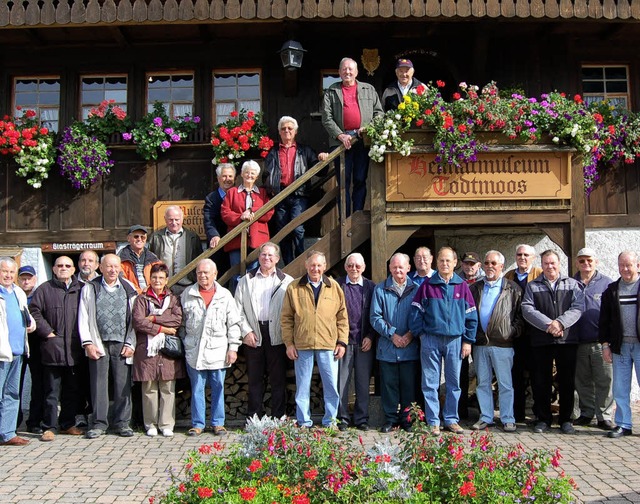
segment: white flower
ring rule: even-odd
[[[396,120],[400,120],[401,119],[401,115],[399,114],[395,114],[395,118]]]
[[[572,137],[575,137],[580,128],[578,124],[574,124],[574,125],[570,133]]]
[[[231,152],[228,156],[229,159],[233,159],[234,158],[234,154],[232,153]]]
[[[467,83],[465,82],[461,82],[459,85],[460,88],[464,90],[468,87]]]
[[[559,137],[555,136],[552,139],[553,142],[555,143],[559,143]]]

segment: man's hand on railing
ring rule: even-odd
[[[325,152],[322,152],[318,154],[318,157],[319,161],[324,161],[328,158],[329,154]]]
[[[211,248],[215,248],[218,244],[220,240],[220,236],[215,236],[213,237],[212,237],[209,243],[209,247]]]
[[[338,135],[337,139],[344,145],[345,149],[350,149],[351,147],[352,136],[346,133],[341,133],[343,134]]]

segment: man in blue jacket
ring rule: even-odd
[[[446,386],[446,393],[443,413],[445,429],[456,434],[463,434],[463,429],[459,426],[458,403],[460,396],[460,371],[463,359],[469,355],[474,342],[478,320],[475,304],[467,283],[454,272],[457,262],[457,255],[451,247],[442,247],[437,254],[437,272],[419,288],[413,300],[414,308],[411,319],[411,333],[421,339],[422,387],[425,400],[426,420],[434,435],[440,435],[440,408],[438,392],[440,384],[441,364],[443,358]]]
[[[574,425],[589,425],[595,415],[597,421],[597,427],[610,432],[613,428],[612,420],[613,406],[612,381],[612,364],[604,361],[602,346],[598,341],[599,333],[599,320],[602,295],[613,280],[596,269],[598,262],[594,251],[589,248],[583,248],[578,252],[576,264],[579,271],[574,277],[582,285],[585,298],[585,311],[577,323],[571,328],[571,332],[576,334],[578,341],[578,346],[576,363],[575,386],[579,401],[580,416],[574,421]]]
[[[415,399],[415,375],[418,370],[419,347],[409,327],[412,300],[417,287],[408,276],[410,269],[410,258],[405,254],[397,253],[392,256],[389,266],[390,276],[383,282],[377,285],[373,294],[370,319],[372,327],[379,335],[376,354],[380,367],[381,398],[386,420],[380,431],[385,433],[391,431],[393,427],[399,425],[406,431],[411,431],[411,424],[405,411]]]

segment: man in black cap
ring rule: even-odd
[[[471,251],[463,254],[461,261],[461,269],[457,272],[469,286],[485,276],[481,268],[481,263],[479,254],[475,252]],[[469,358],[468,356],[463,359],[461,367],[460,381],[461,395],[458,404],[458,411],[460,418],[465,419],[468,417],[469,375]]]
[[[150,271],[153,264],[160,262],[159,258],[152,252],[145,248],[147,240],[147,228],[141,225],[132,225],[129,230],[127,237],[128,245],[123,248],[118,255],[121,259],[121,267],[123,276],[135,286],[139,294],[147,289],[150,281]]]
[[[402,58],[397,61],[395,72],[398,80],[388,85],[384,91],[381,100],[385,112],[391,110],[396,110],[399,104],[403,101],[403,97],[411,90],[422,84],[419,80],[413,78],[414,72],[414,68],[411,60]]]
[[[27,428],[30,433],[38,434],[42,434],[41,422],[43,418],[43,408],[44,400],[42,392],[43,390],[43,378],[39,342],[37,336],[33,333],[29,333],[28,337],[30,349],[30,353],[29,357],[23,360],[20,381],[20,397],[21,402],[18,414],[17,427],[19,427],[23,420],[22,407],[22,400],[25,374],[28,365],[31,377],[31,396],[29,406],[29,417],[26,421]],[[37,276],[34,266],[26,265],[19,268],[17,284],[25,293],[27,297],[27,303],[30,303],[37,284]]]

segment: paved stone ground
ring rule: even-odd
[[[142,432],[129,439],[110,435],[94,440],[59,435],[53,443],[43,443],[33,436],[30,444],[24,447],[0,447],[0,503],[38,504],[45,503],[147,503],[149,496],[161,494],[169,485],[169,470],[179,468],[186,452],[217,439],[209,432],[196,439],[185,436],[184,431],[178,430],[174,438],[148,438]],[[640,434],[614,440],[605,437],[599,429],[592,427],[578,427],[576,436],[562,435],[556,427],[549,434],[533,434],[531,428],[521,424],[516,434],[506,434],[494,429],[497,442],[507,444],[521,443],[526,449],[559,447],[564,458],[561,466],[579,485],[576,495],[578,502],[591,503],[640,503]],[[366,444],[372,444],[384,435],[371,431],[364,436]],[[640,402],[634,408],[635,425],[640,426]],[[230,432],[226,441],[232,441],[236,435]]]

